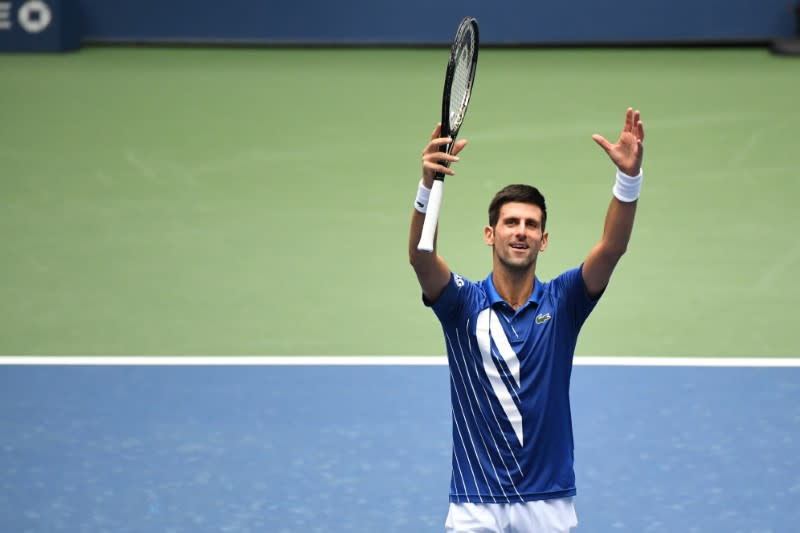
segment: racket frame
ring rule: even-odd
[[[442,102],[441,137],[451,137],[451,142],[439,148],[440,152],[450,154],[464,120],[470,99],[476,72],[479,47],[479,33],[477,19],[470,17],[466,17],[460,22],[450,49],[450,54],[446,71]],[[468,73],[469,77],[460,113],[460,120],[454,128],[450,121],[450,109],[452,86],[460,50],[459,46],[465,33],[471,29],[474,36],[474,46]],[[417,247],[419,251],[433,252],[435,236],[443,193],[444,173],[436,172],[427,207],[420,240]],[[449,162],[443,162],[444,166],[449,166]]]

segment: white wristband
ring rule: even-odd
[[[419,212],[424,214],[426,212],[431,190],[424,186],[423,182],[421,179],[420,181],[417,194],[414,204],[414,208]]]
[[[639,198],[643,174],[642,168],[637,176],[630,176],[617,169],[616,176],[616,181],[613,187],[612,192],[617,199],[623,202],[634,202]]]

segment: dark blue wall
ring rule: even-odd
[[[8,0],[0,4],[0,50],[56,51],[79,48],[81,42],[131,42],[312,44],[321,45],[442,45],[449,42],[459,20],[466,15],[478,17],[483,45],[518,45],[765,42],[794,35],[796,28],[793,6],[798,0],[495,0],[465,0],[453,2],[433,2],[429,0],[344,0],[336,2],[321,0]],[[24,22],[49,21],[42,30]]]
[[[428,0],[346,0],[335,2],[316,0],[81,0],[83,41],[204,41],[331,44],[443,44],[449,41],[458,21],[467,14],[479,18],[483,44],[579,44],[583,43],[764,41],[794,35],[793,0],[573,0],[569,1],[515,0],[467,0],[456,2],[432,2]]]

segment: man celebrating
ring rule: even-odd
[[[408,253],[422,290],[424,303],[432,308],[442,325],[450,368],[453,447],[450,506],[446,522],[448,532],[568,532],[578,524],[572,499],[575,494],[574,451],[569,392],[572,363],[579,330],[605,289],[615,266],[626,250],[631,234],[641,184],[644,130],[639,111],[628,108],[620,139],[614,144],[597,134],[592,137],[618,168],[602,236],[580,265],[545,283],[535,276],[538,254],[548,247],[546,203],[538,189],[529,185],[509,185],[498,192],[490,202],[488,224],[484,230],[484,240],[492,249],[492,271],[484,281],[473,282],[453,273],[440,255],[417,250],[429,193],[435,174],[455,175],[450,165],[457,162],[467,140],[456,141],[449,155],[438,150],[453,140],[442,136],[438,125],[423,152],[423,174],[412,215]]]

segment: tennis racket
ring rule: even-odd
[[[479,43],[479,37],[477,20],[471,17],[465,17],[459,25],[450,52],[445,79],[442,104],[441,137],[452,137],[452,142],[439,149],[449,155],[463,122],[468,106],[476,72]],[[418,244],[418,250],[432,252],[443,192],[444,174],[436,173],[428,203],[420,240]]]

